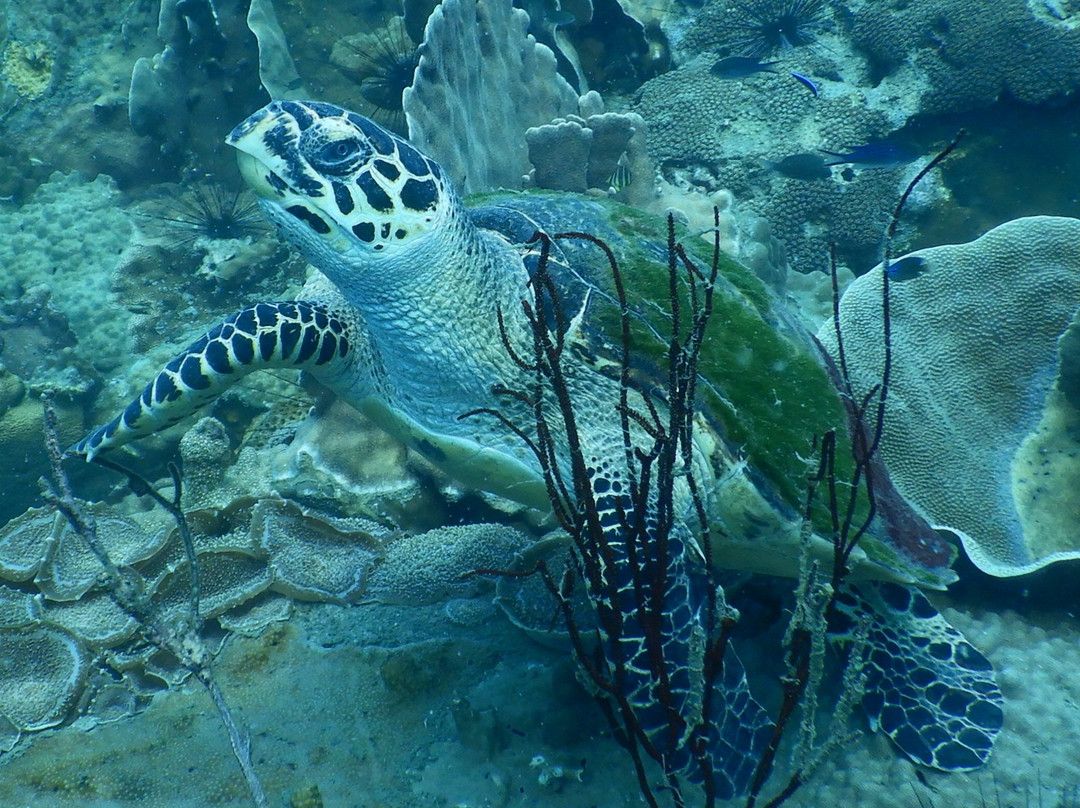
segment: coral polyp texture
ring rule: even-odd
[[[20,95],[31,100],[41,97],[48,89],[53,79],[54,55],[51,49],[43,42],[23,43],[12,40],[4,50],[0,62],[0,75]]]
[[[1080,88],[1080,13],[1072,3],[999,0],[989,5],[978,0],[916,0],[898,5],[863,1],[851,9],[851,42],[866,57],[874,82],[915,93],[913,107],[924,113],[950,112],[975,108],[1008,96],[1029,104],[1041,103]]]

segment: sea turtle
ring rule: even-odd
[[[391,433],[466,484],[540,508],[549,508],[549,486],[523,432],[534,422],[535,403],[505,393],[532,389],[529,360],[537,335],[522,301],[533,300],[530,283],[541,261],[566,313],[532,311],[552,323],[577,421],[577,450],[616,551],[606,570],[620,592],[633,590],[634,561],[616,534],[627,509],[624,431],[647,432],[637,420],[627,426],[619,396],[629,385],[611,362],[622,312],[604,251],[587,238],[534,241],[535,233],[585,232],[605,242],[621,267],[634,341],[656,365],[642,368],[629,394],[638,413],[668,406],[647,379],[664,362],[669,294],[667,232],[660,221],[629,208],[569,194],[494,194],[464,204],[435,161],[402,139],[355,113],[326,103],[275,101],[237,125],[226,141],[240,152],[240,168],[270,221],[317,268],[297,301],[256,303],[232,315],[171,361],[121,414],[70,450],[87,458],[179,422],[251,370],[273,367],[301,368]],[[700,393],[687,477],[699,486],[715,564],[770,573],[795,574],[800,553],[800,518],[814,437],[836,429],[844,442],[846,410],[817,348],[751,272],[720,255],[713,316],[699,356]],[[943,621],[913,585],[941,588],[951,581],[951,550],[897,501],[879,496],[880,529],[865,538],[850,559],[852,578],[893,582],[866,586],[847,595],[848,608],[871,615],[866,706],[871,717],[913,760],[943,769],[971,769],[985,762],[1001,724],[1001,698],[988,662]],[[772,725],[750,693],[735,652],[726,653],[701,737],[685,728],[702,725],[701,654],[704,593],[714,586],[694,550],[694,512],[686,503],[687,482],[676,481],[682,498],[669,547],[671,569],[661,599],[662,663],[655,664],[634,613],[650,595],[631,592],[617,617],[629,626],[605,651],[624,660],[621,693],[646,746],[671,775],[710,781],[721,798],[745,792]],[[501,412],[504,418],[460,417],[474,411]],[[568,463],[560,450],[550,463]]]

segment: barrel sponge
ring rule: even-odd
[[[994,576],[1020,575],[1056,561],[1080,556],[1080,410],[1074,393],[1080,385],[1074,320],[1080,301],[1080,219],[1040,216],[1006,222],[973,242],[916,251],[924,271],[916,277],[890,284],[893,360],[882,446],[883,457],[898,489],[936,524],[958,532],[973,563]],[[844,346],[858,397],[880,381],[883,358],[880,267],[854,281],[840,303],[840,317]],[[836,357],[836,338],[831,322],[818,332],[827,349]]]
[[[435,9],[427,23],[413,85],[403,93],[403,104],[411,141],[435,158],[463,193],[521,187],[522,177],[530,171],[525,130],[578,111],[577,93],[557,72],[554,53],[525,32],[530,20],[524,11],[514,8],[509,0],[445,0]]]

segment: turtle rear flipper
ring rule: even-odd
[[[849,618],[870,614],[865,670],[867,678],[862,703],[873,729],[880,729],[914,762],[943,771],[969,771],[986,764],[1003,721],[1003,699],[990,661],[951,627],[919,590],[887,582],[850,587],[840,596],[839,607]]]

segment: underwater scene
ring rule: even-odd
[[[0,807],[589,808],[716,806],[1080,808],[1080,0],[0,0]]]

